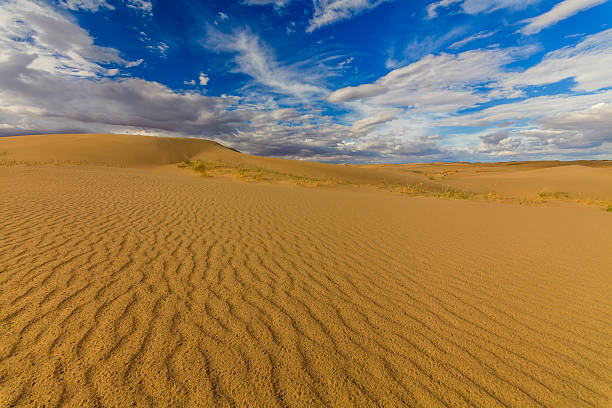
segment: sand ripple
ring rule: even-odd
[[[602,212],[575,208],[528,208],[500,204],[407,198],[379,192],[253,184],[219,180],[204,180],[186,173],[87,167],[13,167],[0,171],[0,406],[338,406],[508,406],[603,407],[612,405],[612,217]]]

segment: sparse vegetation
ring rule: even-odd
[[[473,198],[474,194],[467,192],[459,190],[448,188],[442,191],[434,193],[433,197],[437,198],[458,199],[467,200]]]
[[[566,200],[570,198],[569,194],[566,192],[555,192],[551,193],[547,192],[540,192],[538,197],[542,200],[550,199],[561,200]]]
[[[247,182],[259,182],[280,183],[284,182],[304,186],[319,186],[339,184],[339,181],[334,179],[321,179],[302,176],[289,173],[280,172],[260,167],[249,167],[243,164],[231,164],[218,161],[192,160],[186,159],[176,165],[180,168],[190,168],[203,177],[228,176],[232,176]]]
[[[446,186],[437,187],[438,183],[429,186],[426,182],[402,184],[392,183],[384,179],[379,185],[363,185],[393,193],[415,197],[425,197],[458,200],[477,200],[524,205],[535,205],[544,204],[550,201],[561,201],[578,203],[601,208],[607,212],[612,212],[612,203],[599,200],[591,200],[580,197],[573,197],[567,192],[562,191],[552,192],[543,191],[534,197],[521,197],[501,195],[494,191],[490,191],[485,194],[466,191]],[[283,172],[261,167],[252,167],[242,163],[228,163],[220,161],[211,161],[186,158],[176,165],[180,168],[190,168],[203,178],[222,177],[233,177],[246,182],[287,183],[307,187],[316,187],[343,184],[349,184],[348,182],[331,178],[323,179]],[[7,165],[5,160],[0,161],[0,165]],[[426,177],[438,181],[440,180],[431,176]]]
[[[47,160],[43,161],[37,160],[24,160],[4,159],[0,159],[0,167],[4,167],[17,166],[19,165],[31,167],[34,166],[47,166],[51,165],[55,166],[72,165],[86,165],[91,164],[86,161],[54,160]]]

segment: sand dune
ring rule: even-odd
[[[473,175],[438,175],[451,165],[347,166],[300,163],[242,155],[211,142],[101,135],[0,138],[0,236],[0,406],[274,406],[609,407],[612,403],[612,214],[585,206],[525,206],[469,200],[450,200],[410,197],[359,187],[303,188],[282,183],[245,183],[225,177],[205,178],[171,164],[188,157],[241,162],[313,176],[328,169],[357,183],[374,184],[390,180],[420,180],[431,183],[473,181],[474,186],[494,174],[519,193],[535,188],[530,184],[561,174],[575,184],[584,176],[595,177],[590,194],[610,194],[596,177],[609,177],[609,167],[555,165],[478,174],[465,163],[462,171]],[[50,165],[52,161],[89,163],[85,165]]]

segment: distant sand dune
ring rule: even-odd
[[[0,406],[274,406],[607,407],[612,405],[612,215],[580,206],[544,207],[406,197],[368,189],[303,188],[281,184],[243,183],[223,178],[201,179],[188,170],[160,166],[182,160],[184,155],[241,160],[240,154],[209,142],[162,142],[126,137],[134,146],[114,151],[106,135],[97,137],[118,166],[128,165],[132,157],[138,165],[128,168],[92,166],[10,165],[0,169]],[[35,136],[20,150],[15,138],[0,141],[8,160],[78,160],[113,165],[89,135],[91,157],[78,156],[75,145],[35,153]],[[356,178],[368,181],[389,169],[362,176],[372,168],[360,167]],[[310,164],[300,164],[290,170],[307,172]],[[155,149],[172,152],[157,159]],[[314,174],[328,166],[312,164]]]

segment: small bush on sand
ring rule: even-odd
[[[556,192],[552,193],[546,192],[540,192],[539,195],[539,199],[543,200],[548,199],[562,200],[566,200],[570,198],[569,194],[566,192]]]
[[[192,166],[192,162],[191,160],[186,158],[181,162],[177,164],[177,167],[182,168],[188,168]]]
[[[463,191],[451,189],[446,189],[433,195],[437,198],[460,199],[467,200],[472,198],[471,194]]]

